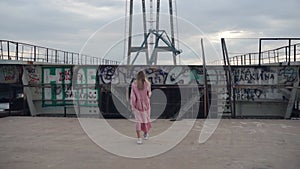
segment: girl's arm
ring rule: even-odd
[[[136,95],[134,92],[136,90],[132,89],[134,88],[133,84],[132,84],[130,96],[130,103],[132,110],[135,108],[136,104],[136,98],[137,100]]]
[[[150,98],[152,94],[151,89],[151,85],[152,84],[148,83],[149,85],[147,87],[147,94],[149,98]]]

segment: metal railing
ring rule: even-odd
[[[45,47],[19,42],[6,40],[0,40],[0,60],[13,60],[22,61],[39,62],[44,63],[63,64],[67,64],[90,65],[101,65],[105,64],[110,65],[117,65],[121,62],[101,58],[78,53]]]
[[[229,58],[229,61],[231,65],[255,65],[264,64],[281,63],[285,62],[288,63],[293,62],[300,61],[300,43],[296,44],[294,44],[290,46],[285,46],[278,48],[261,52],[262,53],[249,53],[241,55],[234,56]]]
[[[291,44],[292,40],[300,40],[300,38],[260,38],[259,41],[259,51],[255,53],[249,53],[232,56],[228,58],[228,61],[230,65],[254,65],[273,64],[284,63],[289,64],[293,62],[297,62],[300,61],[300,43]],[[276,40],[274,41],[280,40],[284,40],[289,42],[289,45],[288,45],[273,49],[264,51],[261,51],[262,45],[262,41],[266,41],[267,40]],[[224,65],[224,60],[219,60],[212,62],[213,64],[220,65]]]

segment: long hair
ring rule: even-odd
[[[139,71],[136,78],[137,86],[138,90],[143,90],[145,86],[145,83],[148,83],[148,80],[147,80],[144,72],[143,71]]]

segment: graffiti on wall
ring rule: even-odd
[[[286,101],[289,99],[291,92],[291,90],[285,88],[269,87],[259,87],[255,88],[241,88],[235,89],[235,96],[237,101],[276,101],[274,100],[281,101]]]
[[[254,100],[266,98],[266,94],[263,89],[258,89],[244,88],[240,88],[242,89],[237,89],[235,90],[236,94],[234,95],[236,95],[236,99],[239,100],[254,101]]]
[[[277,80],[277,76],[276,72],[267,68],[235,68],[234,70],[233,68],[234,82],[236,84],[256,84],[254,85],[261,84],[275,84]]]
[[[203,84],[203,72],[202,67],[174,66],[154,66],[156,67],[138,66],[131,67],[127,66],[117,66],[103,65],[99,66],[98,73],[100,84],[131,84],[134,79],[136,75],[140,70],[144,71],[148,79],[152,85],[171,85],[180,84],[184,85],[191,84]]]
[[[293,84],[298,82],[298,67],[285,66],[283,67],[272,67],[237,67],[233,68],[234,84],[240,88],[235,89],[235,96],[237,100],[244,101],[272,100],[279,100],[286,101],[286,99],[290,97],[290,90],[286,89],[285,86],[293,86]],[[253,86],[250,88],[242,85]]]
[[[283,67],[237,67],[233,69],[234,84],[241,85],[245,84],[250,85],[274,85],[287,84],[291,84],[293,83],[297,80],[298,76],[298,68],[296,67],[290,67],[287,66]]]
[[[25,66],[24,69],[24,75],[27,80],[28,81],[24,83],[27,84],[28,84],[33,95],[33,98],[40,100],[42,98],[42,94],[41,79],[42,74],[41,67],[39,66],[35,66],[31,65],[29,66]]]
[[[69,101],[68,97],[69,95],[68,93],[72,92],[71,90],[72,82],[71,84],[72,76],[72,68],[70,67],[43,67],[42,70],[42,77],[43,75],[42,82],[43,87],[42,94],[43,102],[43,106],[53,106],[69,104],[68,101]]]
[[[26,65],[24,69],[18,65],[0,65],[0,83],[21,83],[23,69],[28,80],[28,84],[33,86],[31,88],[34,94],[34,98],[38,98],[42,97],[44,105],[61,105],[70,103],[76,99],[80,105],[96,105],[99,98],[99,90],[95,87],[99,80],[99,84],[113,84],[128,85],[132,83],[138,71],[143,70],[150,82],[154,85],[203,84],[204,79],[202,66],[118,66],[103,65],[97,66],[70,66],[64,67],[46,66],[46,67],[30,65]],[[233,84],[240,87],[235,90],[235,95],[237,100],[253,101],[262,100],[277,100],[289,98],[289,91],[283,88],[263,87],[261,86],[274,86],[276,85],[291,86],[298,81],[299,71],[298,66],[262,66],[258,67],[232,67]],[[243,87],[243,85],[249,85],[253,87]]]
[[[97,66],[79,66],[74,68],[74,73],[73,78],[74,76],[73,85],[73,89],[71,95],[72,95],[72,99],[78,101],[75,103],[81,106],[98,106],[99,93],[99,89],[96,86],[96,84]]]
[[[79,66],[77,67],[42,67],[42,92],[43,106],[57,106],[70,105],[77,104],[81,106],[98,106],[99,91],[96,87],[97,66]]]
[[[22,69],[22,67],[17,65],[0,65],[0,83],[10,84],[15,83],[21,83]]]
[[[25,68],[27,75],[28,83],[29,85],[33,85],[40,84],[41,80],[41,72],[37,69],[41,67],[33,66],[26,66]]]
[[[294,67],[290,67],[286,66],[287,67],[279,68],[278,75],[278,83],[281,84],[292,84],[298,80],[298,68]]]

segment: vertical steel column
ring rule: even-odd
[[[49,60],[49,50],[50,49],[46,48],[46,62],[50,61]]]
[[[259,39],[259,64],[258,64],[260,67],[261,63],[261,39]]]
[[[291,57],[290,59],[291,55],[291,39],[288,40],[289,46],[289,55],[288,66],[290,63]]]
[[[249,53],[249,65],[251,65],[251,53]]]
[[[148,47],[147,32],[147,27],[146,18],[147,20],[146,15],[146,9],[145,0],[142,0],[142,4],[143,20],[144,35],[145,43],[146,41],[145,46],[145,50],[146,60],[147,64],[149,64],[149,60]]]
[[[22,45],[21,57],[22,59],[20,60],[23,60],[24,56],[23,57],[24,53],[24,45]]]
[[[276,64],[276,51],[274,50],[273,49],[274,61]]]
[[[279,55],[279,51],[277,49],[277,56],[278,64],[280,62]]]
[[[129,29],[128,44],[127,59],[127,63],[129,66],[130,62],[131,53],[132,37],[132,23],[133,7],[133,0],[130,0],[130,4],[129,11],[130,15],[129,16]]]
[[[294,62],[296,62],[296,51],[297,53],[296,49],[296,45],[294,45]]]
[[[174,28],[173,13],[173,7],[172,0],[169,0],[169,8],[170,20],[171,36],[171,42],[174,47],[175,45],[174,32]],[[173,61],[174,65],[177,65],[176,60],[176,56],[173,52]]]
[[[79,53],[78,54],[77,56],[78,60],[78,64],[79,66],[82,61]],[[80,61],[81,61],[81,62],[80,62]]]
[[[285,52],[286,60],[284,61],[288,62],[288,50],[286,46],[285,48]]]
[[[55,50],[55,63],[59,62],[58,61],[58,52],[59,51]]]
[[[73,65],[74,63],[73,53],[74,55],[73,51],[71,56],[72,62]]]
[[[241,65],[245,64],[243,62],[243,56],[241,55],[240,57],[241,61]]]
[[[34,46],[34,62],[36,62],[36,46]]]
[[[67,62],[68,65],[69,63],[69,52],[66,52]]]
[[[69,63],[69,52],[66,52],[66,55],[67,61],[66,61],[68,65]]]
[[[3,54],[3,45],[1,40],[0,44],[1,42],[1,47],[0,45],[1,49],[1,59],[4,59]]]
[[[223,38],[221,38],[221,42],[223,55],[225,70],[226,79],[227,85],[227,89],[229,97],[230,106],[231,114],[232,117],[235,118],[236,114],[235,101],[236,103],[235,96],[235,88],[236,87],[232,86],[232,79],[231,75],[232,71],[229,60],[228,51],[226,45],[225,39]],[[227,65],[226,63],[227,61]],[[238,61],[238,58],[237,59]]]
[[[157,11],[156,16],[156,30],[158,33],[159,29],[160,15],[160,0],[157,0],[157,9],[156,13]],[[156,66],[157,64],[157,60],[158,56],[157,58],[158,53],[157,50],[153,50],[155,57],[154,62]],[[156,38],[155,42],[158,40]],[[159,37],[155,37],[157,38]]]
[[[159,29],[160,15],[160,0],[157,0],[157,9],[156,13],[157,11],[156,18],[156,31],[160,30]]]
[[[18,55],[18,46],[19,46],[17,41],[16,46],[16,60],[19,60]]]
[[[11,60],[10,55],[9,41],[7,41],[7,52],[8,60]]]
[[[207,85],[208,87],[207,80],[207,72],[206,67],[205,54],[204,49],[203,40],[201,37],[201,45],[202,51],[203,67],[204,83],[204,104],[203,102],[204,106],[204,118],[206,118],[208,114],[209,103],[208,96],[208,90]]]
[[[223,53],[224,66],[228,65],[227,64],[227,58],[225,48],[226,43],[225,45],[225,39],[223,38],[221,38],[222,54]]]

